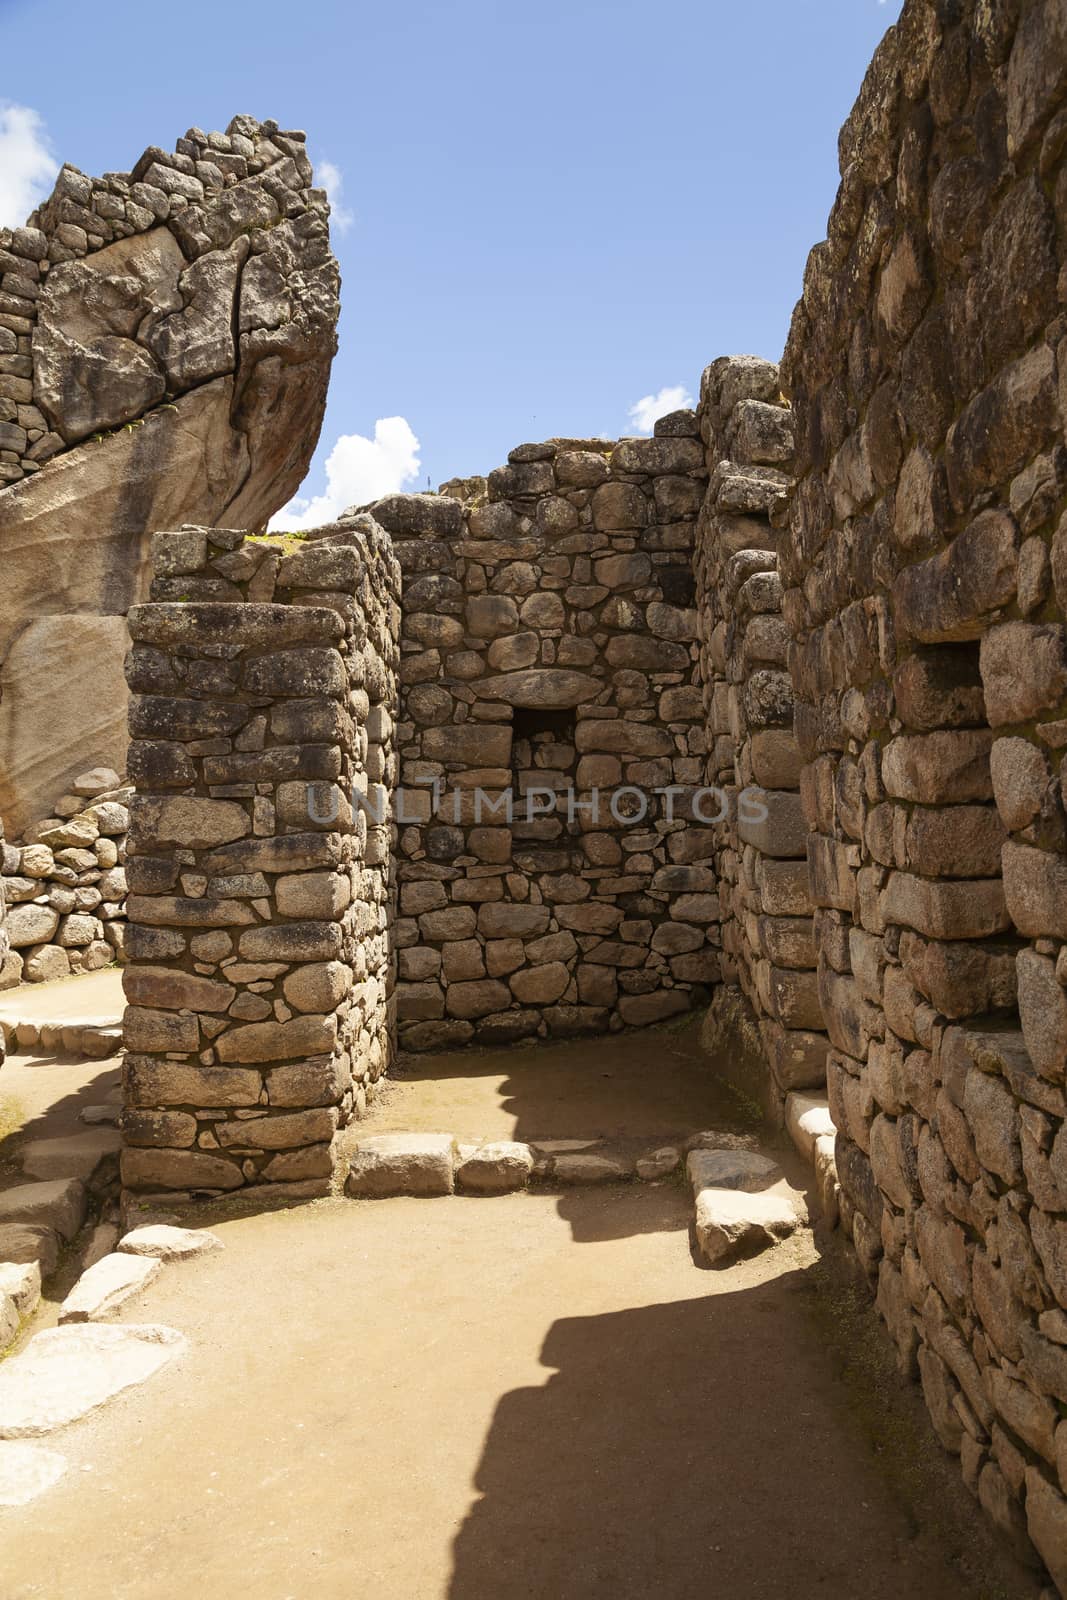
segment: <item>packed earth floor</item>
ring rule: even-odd
[[[66,1474],[29,1505],[0,1510],[2,1600],[186,1600],[254,1594],[261,1600],[509,1600],[841,1596],[1033,1600],[1040,1586],[995,1543],[949,1461],[928,1451],[918,1392],[895,1374],[868,1300],[829,1240],[805,1230],[754,1260],[702,1270],[691,1239],[692,1205],[680,1176],[664,1182],[441,1199],[329,1200],[268,1214],[199,1207],[191,1225],[211,1227],[225,1248],[166,1268],[110,1322],[160,1324],[183,1333],[189,1345],[149,1381],[37,1442],[66,1456]],[[690,1029],[620,1039],[419,1059],[388,1088],[362,1132],[437,1126],[465,1136],[665,1139],[697,1126],[742,1127],[749,1119],[707,1072]],[[94,1095],[110,1081],[106,1062],[86,1064]],[[45,1299],[33,1329],[55,1320],[56,1306]],[[801,1183],[789,1150],[773,1150]]]

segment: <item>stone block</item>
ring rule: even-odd
[[[526,1188],[534,1166],[534,1157],[529,1145],[513,1141],[494,1141],[478,1145],[459,1145],[454,1178],[459,1189],[474,1193],[505,1193]]]
[[[453,1136],[446,1134],[378,1134],[361,1141],[353,1153],[345,1190],[352,1197],[387,1197],[399,1195],[447,1195],[453,1193],[455,1150]]]
[[[161,1271],[162,1262],[158,1259],[127,1254],[113,1253],[104,1256],[82,1274],[59,1307],[59,1324],[97,1321],[110,1315],[141,1290]]]

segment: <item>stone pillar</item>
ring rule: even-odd
[[[388,928],[392,893],[386,787],[395,777],[391,740],[394,711],[398,575],[387,535],[365,517],[308,547],[189,527],[155,536],[153,601],[130,611],[130,777],[138,789],[131,803],[125,1025],[123,1184],[140,1195],[165,1192],[168,1202],[251,1187],[296,1198],[323,1194],[331,1183],[335,1131],[366,1104],[390,1059]],[[361,794],[382,820],[368,828]]]
[[[788,642],[772,513],[783,501],[793,449],[791,413],[781,402],[777,367],[756,357],[727,357],[712,363],[703,376],[700,415],[709,472],[708,492],[699,522],[695,567],[708,723],[707,782],[720,787],[729,798],[729,816],[719,831],[718,871],[723,920],[723,986],[713,1006],[712,1033],[736,1048],[738,1030],[750,1036],[758,1085],[772,1115],[779,1117],[786,1093],[824,1084],[826,1043],[820,1006],[805,848],[807,828],[800,796],[801,758],[793,730],[793,692],[786,659]]]

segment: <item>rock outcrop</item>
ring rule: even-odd
[[[152,147],[129,172],[92,179],[64,166],[51,196],[24,228],[0,231],[0,812],[15,837],[75,774],[99,758],[121,770],[125,759],[124,613],[147,594],[147,551],[151,532],[186,522],[259,528],[299,487],[318,439],[336,336],[340,274],[329,247],[327,196],[315,187],[302,135],[238,115],[223,135],[191,129],[171,153]],[[209,599],[229,598],[227,580],[215,577]],[[189,586],[175,579],[174,599]]]

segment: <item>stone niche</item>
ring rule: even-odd
[[[704,454],[692,412],[663,418],[650,439],[558,439],[521,446],[489,477],[444,485],[440,495],[391,496],[369,509],[393,537],[404,576],[399,727],[397,1001],[400,1043],[409,1050],[596,1032],[665,1020],[705,1000],[720,971],[712,828],[694,822],[693,799],[703,780],[704,722],[692,570],[695,521],[705,490]]]

